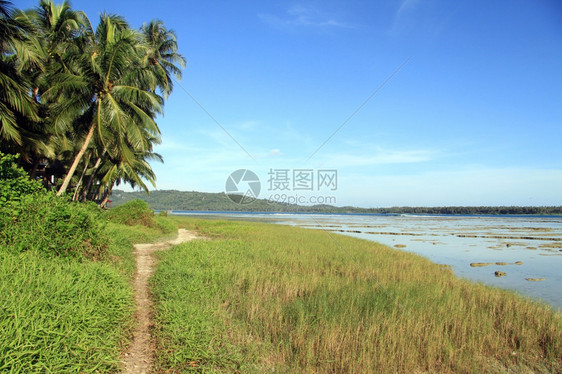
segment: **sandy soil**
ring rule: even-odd
[[[183,229],[179,229],[177,238],[169,241],[156,243],[144,244],[139,244],[135,245],[135,253],[137,268],[134,283],[136,310],[136,326],[133,336],[133,340],[127,352],[124,357],[124,373],[129,374],[140,374],[149,373],[152,365],[154,350],[154,345],[151,338],[151,332],[153,324],[152,319],[152,302],[148,282],[153,272],[156,261],[154,252],[167,249],[174,245],[195,239],[197,237],[195,233]]]

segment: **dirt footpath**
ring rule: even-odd
[[[153,324],[152,317],[152,302],[149,289],[148,282],[154,270],[155,260],[154,252],[167,249],[175,245],[198,238],[195,233],[184,229],[179,229],[177,238],[166,242],[143,244],[136,244],[134,253],[136,259],[137,269],[134,282],[135,299],[136,309],[136,326],[133,336],[133,340],[124,358],[124,374],[142,374],[149,373],[152,366],[154,351],[154,345],[151,338],[151,328]]]

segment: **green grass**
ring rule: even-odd
[[[135,260],[133,254],[133,243],[153,241],[164,235],[171,235],[170,230],[176,226],[172,221],[152,226],[127,226],[111,223],[105,226],[107,250],[94,260],[83,257],[63,257],[50,255],[44,251],[31,249],[20,253],[0,247],[0,373],[115,373],[121,370],[121,357],[131,338],[134,321],[134,302],[131,280],[135,270]]]
[[[98,262],[82,262],[43,258],[30,252],[17,255],[0,253],[0,271],[2,278],[0,285],[0,329],[2,333],[0,340],[0,372],[21,373],[46,372],[60,373],[67,372],[114,372],[118,366],[121,347],[131,322],[132,305],[132,294],[127,279],[114,267]]]
[[[0,373],[115,373],[121,370],[121,357],[131,338],[134,319],[134,300],[132,286],[132,277],[135,270],[133,243],[151,241],[164,235],[172,236],[176,229],[175,222],[155,216],[143,201],[134,201],[106,213],[94,204],[71,202],[68,196],[57,197],[54,193],[45,191],[38,182],[30,181],[24,171],[14,166],[13,157],[4,157],[0,154]]]
[[[312,230],[256,223],[209,221],[175,218],[176,223],[198,231],[212,240],[200,240],[183,244],[160,254],[161,260],[151,283],[156,300],[157,372],[206,372],[355,373],[378,372],[562,372],[562,318],[547,306],[531,302],[513,293],[458,279],[447,269],[418,256],[366,241]]]

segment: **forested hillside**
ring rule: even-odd
[[[238,204],[231,201],[225,193],[206,193],[193,191],[161,190],[152,191],[149,196],[143,192],[125,192],[121,190],[114,190],[111,196],[111,206],[117,206],[131,200],[138,199],[146,201],[153,209],[166,210],[222,211],[291,212],[334,213],[367,213],[406,214],[538,214],[546,215],[551,214],[562,214],[562,206],[542,207],[522,207],[518,206],[500,207],[489,206],[469,207],[456,206],[444,207],[400,207],[378,208],[338,207],[327,205],[301,206],[292,204],[273,203],[264,199],[259,199],[249,204]]]

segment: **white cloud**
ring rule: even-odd
[[[381,148],[377,148],[376,151],[364,152],[360,155],[344,154],[331,154],[322,158],[322,163],[335,167],[364,166],[375,165],[394,164],[415,163],[431,161],[438,156],[439,152],[430,150],[385,150]]]
[[[317,8],[298,4],[293,6],[287,10],[285,14],[281,16],[269,14],[258,14],[258,16],[262,22],[275,27],[286,28],[300,27],[323,28],[356,28],[354,25],[338,20],[333,16],[323,12]]]

